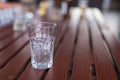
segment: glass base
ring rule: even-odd
[[[35,64],[33,62],[32,66],[33,68],[38,69],[46,69],[51,68],[53,64],[51,63],[47,64],[43,64],[39,63]]]

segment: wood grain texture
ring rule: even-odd
[[[18,80],[40,80],[40,79],[42,76],[44,72],[44,70],[40,69],[42,70],[34,69],[31,64],[30,62],[29,64],[19,77]]]
[[[56,37],[55,44],[55,48],[59,45],[60,41],[65,34],[64,34],[67,28],[68,28],[67,23],[68,25],[68,20],[64,20],[60,22],[59,21],[56,31]]]
[[[108,54],[104,44],[104,41],[102,37],[98,28],[98,25],[96,23],[90,10],[88,11],[90,11],[89,16],[90,14],[91,18],[88,18],[90,26],[92,38],[93,51],[95,63],[96,72],[97,80],[117,80],[116,74],[115,73],[114,68],[110,59],[109,54]]]
[[[19,50],[25,45],[28,40],[28,36],[26,35],[23,36],[16,41],[12,44],[0,52],[0,58],[1,56],[0,61],[0,66],[1,68],[4,64],[5,65],[6,62],[10,60],[11,57],[12,59],[12,56],[16,55]]]
[[[29,45],[28,45],[24,47],[15,57],[11,59],[5,67],[1,70],[0,71],[0,80],[14,80],[18,75],[23,68],[24,70],[25,65],[29,59],[30,57],[30,50]]]
[[[107,43],[112,55],[117,66],[119,70],[120,73],[120,45],[118,41],[116,40],[115,35],[114,37],[112,33],[107,31],[103,31],[103,34]]]
[[[119,70],[120,73],[120,53],[119,55],[120,51],[120,44],[116,38],[115,37],[110,30],[106,29],[107,26],[108,28],[107,23],[106,25],[104,21],[103,23],[104,17],[101,12],[101,11],[95,8],[96,9],[93,9],[94,16],[96,20],[97,24],[98,24],[101,31],[101,35],[102,33],[108,46],[110,50],[111,54],[112,55],[117,66]],[[99,13],[99,17],[97,16]]]
[[[45,79],[46,80],[67,80],[69,65],[70,65],[71,53],[72,55],[73,44],[75,36],[75,30],[71,29],[73,28],[71,26],[68,32],[67,32],[65,37],[62,43],[61,44],[61,45],[58,51],[57,52],[57,53],[54,59],[54,65],[53,66],[49,71]]]
[[[16,40],[21,36],[24,34],[21,32],[15,32],[13,33],[9,36],[5,38],[0,41],[0,51],[4,48],[8,46],[8,45],[12,43]]]
[[[1,33],[0,34],[0,40],[1,40],[10,35],[13,33],[13,30],[7,30]]]
[[[0,27],[0,33],[5,32],[7,30],[13,30],[13,23],[12,22],[10,23]]]
[[[82,19],[80,25],[80,30],[78,38],[77,47],[76,48],[74,61],[72,73],[72,80],[92,80],[92,76],[91,63],[91,59],[90,61],[91,57],[90,59],[91,53],[89,39],[89,35],[88,26],[85,19]]]

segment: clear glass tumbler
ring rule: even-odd
[[[27,23],[29,37],[30,41],[31,51],[31,59],[32,67],[38,69],[46,69],[52,67],[53,63],[53,57],[54,47],[55,35],[55,31],[56,25],[55,23],[45,22],[33,22],[35,21]]]

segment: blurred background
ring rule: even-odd
[[[63,19],[62,15],[66,16],[66,14],[68,14],[70,6],[71,7],[76,7],[85,6],[94,8],[95,7],[100,9],[103,14],[104,18],[106,22],[107,23],[111,23],[107,25],[111,31],[115,34],[117,38],[119,38],[118,35],[120,36],[120,0],[0,0],[0,27],[1,27],[6,24],[12,22],[10,21],[14,21],[15,30],[20,29],[15,26],[18,26],[18,22],[24,23],[25,22],[29,21],[35,14],[38,18],[38,14],[39,16],[43,15],[42,16],[47,13],[47,8],[48,10],[49,18],[51,18],[53,20],[61,20]],[[20,26],[23,24],[19,24]],[[23,28],[22,30],[24,30]]]

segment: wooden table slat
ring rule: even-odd
[[[0,33],[5,32],[7,30],[12,30],[13,28],[13,23],[8,23],[10,24],[7,24],[3,26],[0,27]]]
[[[11,43],[18,39],[22,34],[23,36],[23,33],[21,32],[16,32],[14,33],[13,33],[9,36],[4,39],[3,38],[0,42],[0,50],[1,50],[6,47]]]
[[[67,24],[68,24],[68,20],[64,20],[64,21],[58,23],[57,29],[55,30],[57,30],[56,33],[55,48],[58,46],[58,45],[65,32],[68,27]]]
[[[91,56],[90,52],[90,48],[89,37],[88,26],[85,20],[86,19],[82,19],[80,25],[80,30],[78,38],[77,47],[76,48],[74,62],[72,74],[72,80],[92,80],[92,74],[91,65],[91,61],[90,58],[91,60],[90,56]]]
[[[24,68],[26,64],[30,58],[30,50],[29,45],[25,46],[19,53],[20,54],[18,54],[13,58],[12,58],[6,66],[1,70],[0,71],[0,80],[10,80],[8,79],[13,80],[13,79],[16,80],[14,79],[18,76],[22,69],[24,69]]]
[[[25,35],[23,36],[16,41],[12,44],[0,52],[0,68],[13,56],[17,53],[15,52],[17,52],[25,45],[28,40],[28,39],[27,35]]]
[[[73,46],[75,35],[75,31],[71,29],[70,28],[68,32],[67,32],[65,37],[58,51],[57,52],[57,53],[54,60],[54,64],[52,68],[50,69],[45,79],[46,80],[67,80],[67,78],[68,74],[67,74],[69,69],[70,61],[72,53]]]
[[[110,59],[109,54],[108,54],[106,49],[104,43],[103,39],[98,28],[98,26],[95,21],[93,17],[93,16],[92,12],[88,9],[88,12],[85,13],[87,13],[92,17],[88,18],[91,30],[92,40],[93,49],[94,55],[95,64],[96,72],[97,80],[117,80],[116,74],[115,73],[114,68]]]
[[[7,37],[13,33],[13,30],[7,30],[4,32],[0,33],[0,40],[1,40]]]
[[[31,64],[30,62],[29,64],[26,68],[18,78],[18,80],[40,80],[40,79],[42,76],[44,72],[44,70],[40,69],[42,70],[34,69]]]
[[[94,16],[102,32],[103,36],[104,36],[110,50],[111,54],[114,58],[116,64],[119,70],[120,73],[120,53],[119,55],[120,51],[120,44],[115,37],[110,31],[105,28],[106,27],[108,26],[105,24],[106,23],[101,21],[105,19],[102,18],[104,18],[101,12],[99,11],[101,10],[99,10],[95,8],[96,9],[93,9]],[[99,19],[97,15],[99,14]]]
[[[103,33],[106,41],[107,41],[108,46],[111,52],[117,66],[119,70],[120,73],[120,45],[118,41],[117,41],[113,35],[114,34],[109,33],[111,32],[105,31]]]

